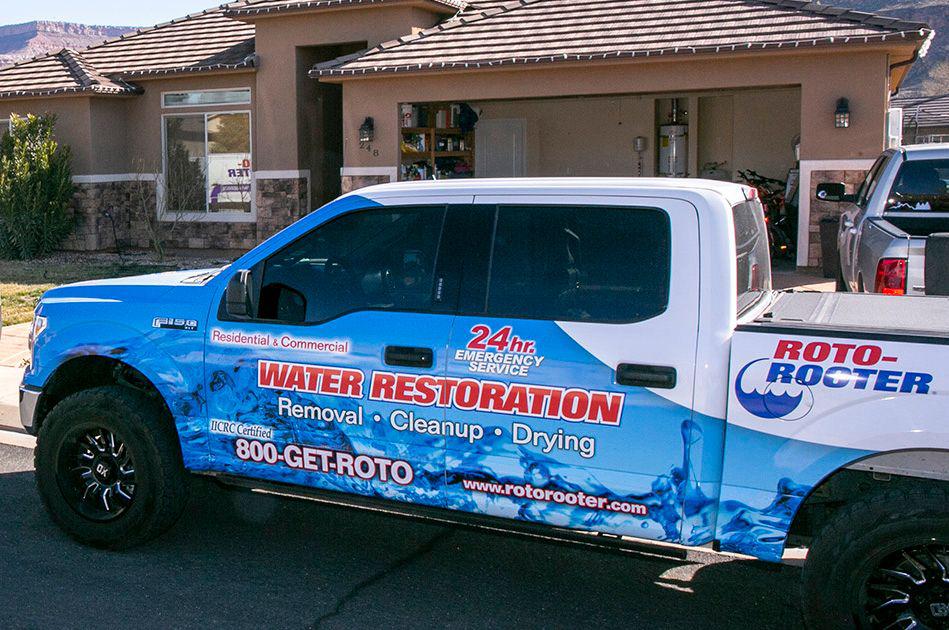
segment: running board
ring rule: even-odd
[[[630,539],[610,534],[574,530],[533,523],[455,511],[442,508],[398,503],[390,500],[367,497],[264,481],[214,472],[197,473],[226,485],[260,493],[295,499],[302,499],[330,505],[384,514],[401,518],[457,526],[496,533],[512,534],[552,543],[584,546],[612,552],[641,554],[685,561],[690,548],[675,544]]]

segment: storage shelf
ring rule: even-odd
[[[455,103],[425,103],[416,105],[423,113],[417,116],[413,122],[422,123],[423,126],[401,127],[400,132],[403,143],[400,152],[400,169],[412,169],[412,165],[426,163],[419,169],[430,174],[439,171],[439,166],[443,170],[450,171],[459,166],[466,166],[473,170],[475,157],[474,136],[473,130],[465,131],[457,127],[437,127],[437,122],[458,122],[450,116],[446,118],[438,114],[451,109]],[[410,136],[423,136],[426,147],[426,151],[415,151],[410,146],[421,140]],[[446,174],[440,179],[457,179],[474,177],[472,172],[458,175]],[[444,147],[449,144],[453,146],[455,150],[436,150],[440,143]],[[464,151],[457,148],[462,142],[466,145]],[[400,170],[400,179],[405,176]],[[454,164],[450,160],[457,160]]]

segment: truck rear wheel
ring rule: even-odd
[[[842,268],[840,268],[837,273],[836,284],[836,292],[849,292],[850,288],[844,278]]]
[[[159,535],[171,527],[180,515],[187,500],[188,476],[183,466],[176,433],[163,408],[145,394],[125,387],[113,386],[87,390],[68,397],[54,407],[42,425],[35,453],[36,478],[40,494],[54,521],[71,536],[83,543],[102,548],[121,549],[132,547]]]
[[[949,630],[949,488],[921,481],[918,486],[880,492],[846,507],[826,525],[812,543],[803,577],[804,612],[808,627],[813,629],[862,628],[908,628],[938,630]]]

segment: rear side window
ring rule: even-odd
[[[737,276],[738,280],[737,291],[737,305],[738,313],[742,313],[760,300],[772,287],[771,267],[768,237],[763,208],[759,201],[748,201],[737,205],[733,209],[736,244]]]
[[[949,159],[935,159],[931,160],[917,160],[905,162],[901,167],[887,201],[886,212],[949,212]]]
[[[493,252],[490,264],[487,310],[488,316],[563,321],[626,323],[646,320],[664,312],[668,304],[671,260],[671,232],[668,214],[658,209],[554,207],[502,207],[498,210]]]

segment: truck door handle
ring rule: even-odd
[[[657,366],[622,364],[617,368],[616,379],[618,384],[635,387],[641,387],[659,389],[675,389],[677,382],[677,373],[676,368]]]
[[[434,354],[432,349],[425,348],[405,347],[389,346],[385,348],[385,364],[389,366],[396,366],[420,368],[431,368],[434,364]]]

